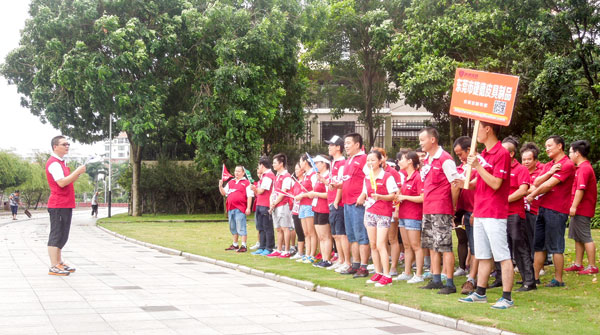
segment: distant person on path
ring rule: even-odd
[[[247,239],[246,216],[251,214],[251,198],[255,196],[251,188],[250,182],[245,177],[245,172],[243,166],[236,166],[234,174],[235,179],[229,181],[227,185],[223,188],[223,180],[219,179],[219,190],[222,195],[227,197],[226,202],[226,207],[228,214],[229,227],[233,238],[232,244],[224,250],[230,251],[247,252]],[[241,247],[238,243],[240,235],[242,240]]]
[[[98,212],[98,197],[99,193],[97,190],[91,200],[92,211],[91,215],[96,218],[97,218]]]
[[[50,190],[50,196],[48,202],[48,210],[50,217],[50,231],[48,243],[48,252],[50,259],[50,268],[48,274],[53,275],[65,276],[76,270],[63,262],[61,252],[68,239],[70,228],[73,208],[75,208],[75,196],[73,183],[86,171],[86,165],[81,166],[71,173],[70,168],[66,166],[64,156],[69,153],[70,144],[64,136],[56,136],[51,141],[52,153],[45,166],[46,175]]]
[[[17,190],[9,196],[9,201],[12,214],[13,218],[13,220],[17,220],[17,218],[16,218],[19,205],[23,206],[22,205],[20,201],[20,192],[21,191]]]

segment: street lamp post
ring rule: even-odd
[[[109,114],[109,161],[108,182],[108,216],[110,219],[111,215],[112,193],[112,114]]]

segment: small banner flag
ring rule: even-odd
[[[318,170],[314,161],[308,152],[306,152],[307,157],[314,171],[314,172],[318,174]]]
[[[377,186],[375,178],[373,169],[371,165],[369,163],[369,177],[372,189],[373,189],[373,192],[376,192],[377,190]]]
[[[252,183],[254,182],[254,181],[251,174],[249,170],[244,167],[244,171],[247,179]]]
[[[223,164],[222,175],[222,179],[224,182],[230,179],[234,178],[228,171],[225,165],[226,164]]]

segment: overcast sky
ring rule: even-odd
[[[20,106],[20,96],[17,92],[16,86],[8,84],[4,77],[0,77],[0,150],[12,150],[19,154],[23,155],[35,150],[40,150],[50,152],[50,141],[52,137],[60,134],[58,130],[54,129],[49,123],[44,124],[27,109]],[[29,0],[1,0],[0,5],[0,62],[3,63],[6,56],[10,51],[18,46],[20,38],[20,32],[23,28],[25,21],[28,17]],[[89,154],[100,154],[103,150],[103,144],[97,144],[93,146],[74,143],[70,153]]]

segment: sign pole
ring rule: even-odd
[[[477,140],[478,131],[480,126],[480,120],[475,120],[473,132],[473,135],[471,139],[471,143],[469,155],[473,155],[476,152]],[[465,182],[463,186],[464,189],[469,189],[469,185],[471,177],[472,168],[471,166],[467,164],[464,168],[465,174]]]

